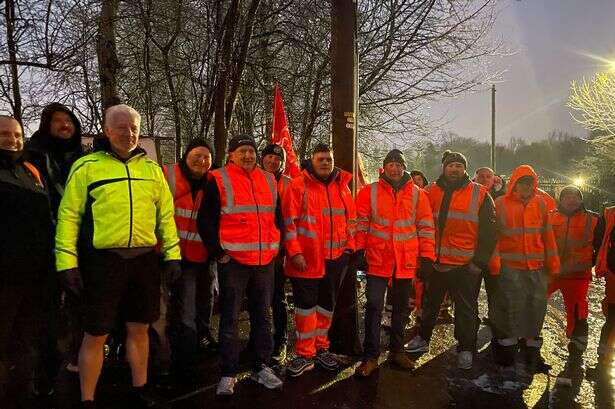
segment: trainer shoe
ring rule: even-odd
[[[216,389],[216,395],[229,396],[234,394],[234,387],[236,383],[236,377],[221,377]]]
[[[416,335],[414,338],[404,345],[405,350],[411,353],[424,353],[428,352],[429,348],[428,344],[420,335]]]
[[[314,360],[298,356],[298,357],[294,358],[287,367],[287,371],[289,376],[293,377],[297,377],[301,375],[306,371],[314,369]]]
[[[271,368],[263,364],[262,363],[261,368],[258,372],[254,372],[251,376],[251,379],[260,384],[264,386],[268,389],[278,389],[282,387],[283,383],[276,375]]]
[[[339,364],[328,350],[320,350],[317,354],[315,359],[315,363],[322,368],[329,371],[333,371],[338,370]]]
[[[470,351],[461,351],[458,353],[457,360],[457,367],[460,369],[464,370],[468,370],[472,368],[473,358],[473,353]]]

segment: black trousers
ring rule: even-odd
[[[287,343],[288,339],[288,305],[285,290],[286,277],[284,271],[284,257],[276,257],[274,264],[275,277],[274,280],[274,287],[272,304],[274,337],[274,348],[277,348]]]
[[[239,338],[238,329],[239,315],[243,298],[247,295],[253,339],[255,358],[254,367],[257,371],[262,364],[268,364],[271,357],[273,346],[271,330],[271,304],[274,281],[274,272],[273,261],[266,266],[251,266],[243,265],[232,259],[226,264],[218,264],[218,276],[220,291],[219,303],[220,307],[220,321],[219,334],[221,371],[222,377],[231,377],[236,375],[239,369]]]
[[[365,315],[365,325],[364,358],[369,359],[377,359],[380,354],[380,339],[382,315],[389,279],[368,274],[367,281],[367,301]],[[391,299],[393,308],[392,317],[390,341],[389,347],[392,352],[399,352],[403,350],[403,341],[404,331],[409,318],[409,301],[411,292],[413,288],[412,283],[412,279],[394,279],[391,289]]]
[[[8,383],[8,369],[13,363],[17,365],[17,369],[26,377],[31,377],[34,370],[40,367],[40,354],[41,344],[40,339],[41,331],[41,319],[43,315],[42,304],[42,294],[43,288],[32,282],[20,284],[0,284],[0,384]]]
[[[469,271],[467,265],[455,268],[449,271],[443,272],[434,271],[425,283],[422,317],[419,335],[429,343],[444,296],[448,292],[452,298],[455,306],[455,337],[459,343],[459,351],[476,351],[478,325],[478,296],[480,288],[481,273],[474,273]]]

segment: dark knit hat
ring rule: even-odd
[[[574,194],[578,195],[581,201],[583,201],[583,195],[582,191],[576,186],[574,185],[569,185],[564,187],[561,191],[559,195],[559,200],[561,201],[563,196],[566,194]]]
[[[406,167],[406,161],[403,152],[397,149],[392,149],[386,156],[383,162],[383,166],[384,166],[389,163],[393,162],[401,164],[405,169]]]
[[[256,144],[254,138],[251,136],[246,134],[242,134],[233,137],[229,140],[228,145],[228,152],[233,152],[239,147],[244,145],[248,145],[252,146],[256,151],[257,149]]]
[[[447,150],[443,153],[442,158],[442,164],[445,168],[448,164],[455,162],[458,162],[463,164],[466,169],[467,167],[467,160],[465,156],[461,153],[459,152],[453,152],[449,150]]]
[[[287,160],[286,159],[286,153],[285,151],[280,145],[276,144],[269,144],[262,150],[261,157],[263,158],[267,155],[272,154],[278,156],[283,161]]]
[[[212,156],[212,161],[213,159],[213,153],[214,153],[211,147],[207,141],[203,138],[193,138],[186,147],[184,151],[184,153],[182,158],[184,161],[190,151],[198,147],[204,147],[208,149]]]

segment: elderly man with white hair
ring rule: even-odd
[[[147,386],[147,368],[149,351],[148,326],[159,317],[161,274],[164,283],[180,275],[180,248],[174,218],[173,198],[159,165],[146,157],[145,153],[138,145],[140,126],[140,114],[128,105],[116,105],[106,110],[104,124],[105,137],[94,152],[76,161],[72,167],[60,206],[56,237],[56,267],[65,285],[83,303],[85,335],[79,353],[79,367],[82,407],[93,407],[96,385],[102,368],[104,343],[118,318],[125,322],[127,331],[126,356],[131,368],[133,390],[131,394],[136,407],[151,407],[160,403],[158,398]],[[154,249],[160,238],[164,269],[159,269],[159,254]]]

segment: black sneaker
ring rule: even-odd
[[[339,368],[339,364],[332,354],[327,350],[322,350],[317,353],[317,355],[315,359],[315,363],[324,369],[330,371],[334,371]]]
[[[297,377],[301,375],[305,372],[314,369],[314,359],[309,359],[302,357],[295,357],[290,363],[287,367],[287,372],[289,376],[293,377]]]
[[[164,398],[159,395],[150,387],[148,385],[140,387],[133,387],[130,393],[130,399],[132,404],[134,408],[144,409],[149,408],[166,409],[170,409],[171,407]]]

